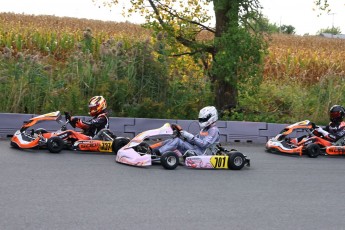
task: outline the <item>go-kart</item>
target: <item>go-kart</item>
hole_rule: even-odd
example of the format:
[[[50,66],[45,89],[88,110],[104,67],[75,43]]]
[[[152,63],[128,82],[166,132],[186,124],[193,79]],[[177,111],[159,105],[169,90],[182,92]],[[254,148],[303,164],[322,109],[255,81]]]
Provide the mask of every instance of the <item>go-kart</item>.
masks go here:
[[[76,131],[67,129],[66,127],[70,120],[66,119],[66,122],[62,121],[62,117],[60,111],[56,111],[34,117],[27,121],[24,121],[22,127],[16,131],[11,139],[11,147],[22,149],[47,148],[52,153],[60,153],[63,149],[80,150],[80,151],[117,153],[118,150],[129,142],[129,138],[117,137],[108,129],[101,130],[97,135],[98,139],[92,139],[88,136]],[[55,121],[61,124],[61,128],[54,132],[48,132],[45,128],[28,129],[39,123],[44,121]]]
[[[191,152],[187,152],[183,154],[177,150],[164,152],[160,156],[155,154],[150,146],[150,138],[157,137],[180,138],[179,130],[174,128],[177,125],[171,125],[168,122],[161,127],[156,129],[144,131],[136,136],[126,145],[119,150],[116,157],[117,162],[134,166],[149,166],[155,163],[159,163],[166,169],[173,170],[180,164],[184,165],[190,168],[227,169],[239,170],[245,166],[250,166],[250,159],[246,156],[234,149],[229,151],[217,144],[215,144],[208,148],[203,155],[196,155]]]
[[[268,152],[279,153],[293,154],[301,156],[306,155],[312,158],[317,158],[320,154],[329,155],[345,155],[345,142],[344,137],[334,143],[325,139],[321,136],[313,134],[313,130],[317,127],[313,123],[308,120],[304,120],[288,126],[286,127],[278,134],[273,138],[270,139],[266,144],[266,149]],[[298,137],[298,133],[303,134]],[[290,137],[294,135],[297,137]]]

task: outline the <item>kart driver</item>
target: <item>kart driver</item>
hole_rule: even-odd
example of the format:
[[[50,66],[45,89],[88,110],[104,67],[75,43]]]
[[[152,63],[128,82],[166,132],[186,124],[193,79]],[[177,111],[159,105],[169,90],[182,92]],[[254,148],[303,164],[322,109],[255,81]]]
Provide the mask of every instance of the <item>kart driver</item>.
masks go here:
[[[88,136],[93,137],[93,139],[97,139],[96,133],[97,134],[99,134],[99,131],[103,129],[108,129],[109,127],[109,121],[107,111],[107,105],[106,101],[103,96],[93,96],[89,101],[88,105],[89,109],[89,113],[92,117],[92,118],[86,121],[82,121],[82,120],[78,118],[72,117],[67,112],[65,113],[66,117],[66,118],[70,123],[73,128],[79,128],[83,130],[83,134],[87,135]]]
[[[187,150],[193,150],[188,152],[197,155],[202,155],[206,149],[216,142],[219,142],[220,136],[218,127],[216,126],[216,122],[218,119],[218,114],[216,108],[213,106],[207,106],[200,110],[199,115],[199,124],[201,129],[198,135],[194,136],[194,135],[184,130],[178,125],[172,125],[172,129],[177,129],[180,133],[180,138],[175,138],[166,140],[150,146],[152,148],[153,154],[160,155],[167,151],[171,151],[178,150],[183,156]]]
[[[345,136],[345,122],[343,121],[345,114],[345,110],[342,106],[338,105],[333,105],[330,109],[329,113],[330,119],[330,123],[324,129],[320,127],[316,127],[313,132],[316,136],[321,136],[321,135],[326,139],[332,142],[334,142]]]

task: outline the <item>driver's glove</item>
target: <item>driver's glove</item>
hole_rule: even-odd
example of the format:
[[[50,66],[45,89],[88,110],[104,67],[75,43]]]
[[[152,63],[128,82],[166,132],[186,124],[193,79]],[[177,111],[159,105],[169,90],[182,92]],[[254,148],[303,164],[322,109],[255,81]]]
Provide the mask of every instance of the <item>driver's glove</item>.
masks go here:
[[[71,121],[71,116],[69,112],[64,112],[65,114],[66,121],[70,121],[69,122]]]
[[[179,133],[181,133],[181,136],[189,142],[190,142],[194,139],[194,135],[184,130],[183,130]]]
[[[324,130],[320,127],[316,127],[314,130],[321,134],[325,137],[329,134],[328,132]]]
[[[70,122],[71,126],[74,128],[76,128],[77,123],[79,123],[79,119],[74,117],[71,117]]]
[[[172,125],[171,123],[171,127],[175,132],[175,130],[180,132],[181,131],[183,130],[181,126],[173,123]]]

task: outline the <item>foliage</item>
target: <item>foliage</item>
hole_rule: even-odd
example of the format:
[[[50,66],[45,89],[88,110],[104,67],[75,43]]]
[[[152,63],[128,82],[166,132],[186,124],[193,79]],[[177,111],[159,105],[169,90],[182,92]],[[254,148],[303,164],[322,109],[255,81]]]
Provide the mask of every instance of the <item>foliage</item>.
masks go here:
[[[288,78],[280,80],[275,79],[264,81],[255,95],[248,95],[241,97],[240,107],[230,113],[225,114],[224,119],[235,120],[258,121],[262,122],[290,124],[302,120],[308,119],[320,125],[326,125],[329,121],[329,117],[328,112],[331,106],[335,104],[345,105],[345,98],[343,93],[345,89],[344,80],[345,82],[345,76],[340,77],[332,75],[325,75],[320,82],[308,87],[308,90],[298,82],[291,82]]]
[[[260,13],[257,13],[257,16],[249,20],[247,25],[252,31],[256,31],[261,32],[272,34],[275,33],[294,34],[295,34],[295,27],[294,27],[291,25],[282,25],[280,26],[275,23],[272,24],[267,17],[266,17]]]
[[[206,72],[210,77],[210,82],[218,82],[212,85],[214,89],[214,103],[221,109],[228,108],[236,105],[237,103],[238,78],[243,78],[250,75],[233,76],[231,82],[223,76],[218,76],[219,70],[212,71],[212,67],[225,65],[226,63],[220,63],[221,58],[218,58],[218,63],[212,66],[212,63],[217,57],[218,52],[228,52],[227,48],[219,45],[216,40],[214,43],[197,40],[197,36],[204,30],[214,34],[214,38],[220,38],[227,34],[231,34],[239,40],[239,36],[245,33],[241,33],[237,34],[239,28],[247,30],[247,26],[249,22],[257,17],[260,5],[258,0],[252,0],[230,1],[226,0],[216,1],[202,0],[204,1],[190,0],[179,0],[175,1],[165,0],[150,0],[146,1],[142,0],[138,1],[130,0],[131,6],[125,10],[129,14],[136,12],[146,16],[147,21],[147,25],[158,33],[163,31],[167,34],[169,47],[173,48],[168,52],[175,56],[184,55],[192,55],[196,61],[204,64],[204,68]],[[234,69],[243,69],[249,67],[248,72],[251,72],[250,79],[260,75],[258,72],[253,73],[254,69],[246,65],[236,66],[238,63],[251,62],[254,60],[244,60],[256,55],[257,50],[252,50],[253,54],[248,55],[249,50],[242,54],[238,52],[243,50],[237,50],[236,59],[243,60],[232,62],[232,70],[228,75],[238,74]],[[209,9],[212,4],[216,20],[214,29],[210,24],[211,15]],[[247,33],[243,39],[245,40],[254,33],[253,40],[257,40],[261,37],[255,35],[255,31],[250,31],[253,33]],[[112,5],[118,5],[119,1],[102,1],[107,4]],[[264,46],[252,46],[251,49],[264,49]],[[186,48],[177,48],[176,42],[181,44]],[[232,95],[224,98],[223,93]],[[150,11],[147,6],[152,9]]]
[[[258,18],[257,16],[256,20],[249,20],[248,25],[253,31],[258,31],[260,32],[272,34],[273,33],[279,33],[280,31],[280,26],[275,23],[272,24],[269,20],[268,18],[261,14],[258,14]]]
[[[255,121],[263,121],[277,123],[291,123],[300,120],[309,119],[319,124],[326,124],[328,121],[328,110],[334,104],[345,104],[344,90],[345,70],[345,62],[343,58],[345,47],[345,41],[341,39],[328,39],[320,37],[310,36],[302,36],[272,35],[269,45],[269,53],[265,60],[264,77],[258,91],[254,94],[250,95],[246,93],[240,96],[239,107],[229,113],[225,114],[224,119]]]
[[[171,56],[174,50],[182,52],[189,51],[180,45],[171,43],[166,33],[154,33],[137,25],[129,24],[106,23],[104,27],[102,22],[77,19],[5,14],[0,14],[0,95],[2,99],[0,103],[0,112],[34,113],[38,114],[55,110],[67,110],[77,115],[87,115],[87,102],[90,97],[98,94],[106,96],[112,116],[182,119],[195,119],[196,115],[201,107],[212,104],[213,94],[211,87],[214,83],[206,76],[202,64],[188,55]],[[332,104],[345,105],[344,89],[345,57],[345,39],[330,39],[314,36],[289,36],[281,34],[273,34],[268,41],[268,53],[264,60],[263,81],[239,81],[239,97],[238,107],[222,114],[221,120],[239,120],[281,123],[290,123],[305,119],[309,119],[319,124],[326,124],[328,120],[328,110]],[[260,64],[254,65],[248,61],[262,54],[259,52],[242,60],[238,58],[238,52],[225,50],[217,57],[224,62],[224,71],[236,71],[238,75],[251,73],[242,72],[241,65],[251,65],[251,68],[260,68]],[[250,50],[252,45],[258,45],[253,37],[246,37],[246,30],[238,30],[242,34],[237,37],[230,33],[216,41],[233,49]],[[215,38],[207,33],[196,38],[205,45]],[[91,32],[91,42],[85,39],[85,31]],[[238,61],[237,69],[232,69],[231,61]],[[84,25],[78,29],[72,26]],[[231,79],[231,75],[223,75]]]
[[[328,13],[330,12],[328,1],[329,0],[314,0],[314,3],[320,10],[325,11]]]
[[[260,35],[252,35],[243,28],[237,28],[237,32],[233,29],[227,33],[224,33],[223,36],[215,39],[216,47],[220,50],[215,57],[215,61],[213,71],[219,78],[224,76],[224,81],[235,85],[236,87],[241,89],[240,92],[245,91],[249,94],[253,93],[257,89],[254,87],[260,84],[262,77],[261,73],[262,71],[262,62],[265,50],[263,40]],[[252,85],[252,87],[247,87],[248,85]]]
[[[98,21],[94,21],[84,30],[78,30],[73,33],[69,32],[67,22],[66,28],[52,33],[53,29],[42,28],[32,35],[28,32],[35,27],[42,17],[38,17],[31,27],[26,25],[24,29],[19,25],[10,28],[14,16],[5,14],[5,22],[0,28],[0,37],[5,38],[0,41],[0,95],[8,100],[3,100],[0,104],[0,111],[7,112],[32,113],[41,113],[53,110],[67,110],[75,114],[86,115],[87,111],[86,105],[89,98],[95,95],[101,95],[105,96],[112,114],[118,116],[151,117],[161,118],[170,117],[189,119],[194,118],[200,108],[210,102],[209,84],[198,65],[193,66],[194,61],[187,57],[173,59],[169,58],[165,49],[166,42],[163,38],[152,39],[148,36],[143,41],[140,37],[148,31],[135,29],[137,33],[133,39],[123,37],[121,33],[108,36],[114,26],[109,26],[109,32],[97,30],[93,31],[89,28],[97,28]],[[35,18],[28,16],[18,16],[20,21],[24,17],[26,22]],[[132,34],[131,23],[128,27],[128,34]],[[49,20],[47,20],[45,26],[49,25]],[[202,92],[206,97],[201,97]]]
[[[320,34],[325,33],[329,33],[334,35],[341,34],[341,29],[338,27],[328,27],[324,29],[321,29],[316,33],[320,35]]]
[[[306,86],[306,87],[314,84],[320,81],[323,76],[330,75],[342,76],[345,72],[345,62],[344,58],[345,52],[345,40],[341,39],[331,39],[315,36],[304,36],[272,35],[272,39],[269,44],[269,52],[265,62],[264,72],[265,80],[271,79],[275,79],[279,80],[288,78],[291,81],[296,81]]]
[[[279,27],[281,33],[288,34],[295,34],[295,27],[294,27],[291,25],[283,25]]]

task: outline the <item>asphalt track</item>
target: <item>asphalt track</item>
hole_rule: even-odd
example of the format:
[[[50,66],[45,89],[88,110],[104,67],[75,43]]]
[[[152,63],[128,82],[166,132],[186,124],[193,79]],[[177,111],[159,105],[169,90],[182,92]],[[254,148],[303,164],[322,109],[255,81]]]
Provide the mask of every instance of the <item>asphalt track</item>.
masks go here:
[[[73,229],[125,229],[155,230],[198,229],[222,230],[227,229],[313,229],[345,229],[345,157],[321,157],[314,159],[271,154],[266,152],[263,145],[241,144],[233,146],[251,158],[252,166],[239,171],[221,170],[196,170],[179,167],[175,170],[164,170],[159,164],[146,168],[138,168],[115,163],[113,155],[64,151],[60,154],[51,154],[44,150],[25,151],[9,148],[9,141],[0,141],[0,230]]]

